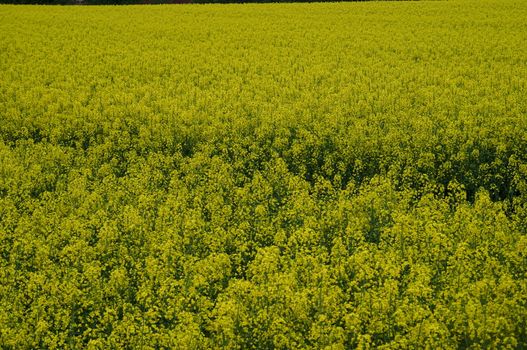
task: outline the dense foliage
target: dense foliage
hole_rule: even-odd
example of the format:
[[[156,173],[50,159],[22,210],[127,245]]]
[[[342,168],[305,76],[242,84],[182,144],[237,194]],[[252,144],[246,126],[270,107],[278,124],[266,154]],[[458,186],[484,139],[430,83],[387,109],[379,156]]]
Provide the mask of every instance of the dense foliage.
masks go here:
[[[493,0],[406,3],[145,7],[0,7],[0,347],[4,349],[125,348],[223,349],[466,348],[527,348],[527,44],[527,2]]]

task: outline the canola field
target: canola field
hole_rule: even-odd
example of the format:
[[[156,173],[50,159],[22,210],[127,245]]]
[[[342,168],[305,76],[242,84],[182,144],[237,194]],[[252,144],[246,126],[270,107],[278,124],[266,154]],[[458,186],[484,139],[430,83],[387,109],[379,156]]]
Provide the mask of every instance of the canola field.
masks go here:
[[[0,349],[525,349],[527,342],[527,2],[523,0],[444,1],[440,2],[399,2],[91,7],[0,6]]]

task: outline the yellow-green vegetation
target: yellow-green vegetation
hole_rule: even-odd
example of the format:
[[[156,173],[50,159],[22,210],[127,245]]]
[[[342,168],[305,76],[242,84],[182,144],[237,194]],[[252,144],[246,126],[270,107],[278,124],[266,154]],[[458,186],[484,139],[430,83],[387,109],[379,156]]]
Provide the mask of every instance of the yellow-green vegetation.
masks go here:
[[[492,0],[435,2],[103,7],[0,6],[0,348],[5,349],[315,349],[381,348],[390,349],[527,348],[527,1]]]

